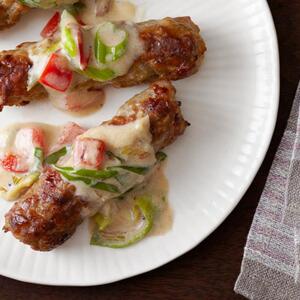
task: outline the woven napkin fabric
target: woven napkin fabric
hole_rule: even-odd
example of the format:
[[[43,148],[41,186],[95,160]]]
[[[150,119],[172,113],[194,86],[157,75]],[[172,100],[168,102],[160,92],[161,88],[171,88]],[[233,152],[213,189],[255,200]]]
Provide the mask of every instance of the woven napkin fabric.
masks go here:
[[[240,274],[235,285],[235,292],[244,296],[249,299],[262,300],[277,300],[281,299],[294,300],[300,300],[300,110],[300,84],[299,84],[288,124],[272,165],[265,188],[260,199],[246,243]]]

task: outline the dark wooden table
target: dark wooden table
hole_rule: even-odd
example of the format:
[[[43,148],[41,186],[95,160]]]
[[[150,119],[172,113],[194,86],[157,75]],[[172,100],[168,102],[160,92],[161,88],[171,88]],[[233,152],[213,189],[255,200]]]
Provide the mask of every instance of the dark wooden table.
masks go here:
[[[239,272],[242,255],[247,235],[260,195],[262,191],[276,150],[284,130],[300,75],[300,0],[268,0],[273,14],[278,34],[281,58],[281,95],[278,121],[273,139],[265,160],[250,188],[237,207],[224,223],[208,238],[196,248],[180,258],[158,269],[143,275],[109,285],[85,288],[61,287],[51,287],[28,284],[5,278],[0,276],[0,300],[59,300],[100,299],[104,300],[119,299],[187,299],[212,300],[245,299],[233,293],[233,286]]]

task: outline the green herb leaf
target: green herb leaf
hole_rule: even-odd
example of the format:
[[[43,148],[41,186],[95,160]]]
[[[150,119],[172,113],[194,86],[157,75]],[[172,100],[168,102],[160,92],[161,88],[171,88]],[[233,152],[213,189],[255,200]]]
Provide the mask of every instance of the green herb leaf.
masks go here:
[[[160,162],[164,161],[167,157],[167,154],[163,153],[165,152],[160,151],[156,153],[156,159]]]
[[[91,185],[92,181],[91,179],[85,177],[75,176],[74,176],[67,172],[61,171],[59,171],[60,174],[68,180],[71,181],[81,181],[88,185]]]
[[[40,171],[41,168],[43,164],[44,153],[42,149],[38,147],[37,146],[34,150],[34,154],[35,160],[34,165],[32,169],[32,171]]]
[[[46,163],[50,165],[55,164],[57,163],[59,159],[67,154],[67,149],[68,148],[64,147],[46,157],[45,162]]]
[[[91,185],[91,187],[99,190],[102,190],[113,193],[118,193],[120,192],[117,186],[110,184],[102,182],[98,182],[95,184]]]
[[[114,177],[117,175],[118,175],[118,171],[114,170],[95,170],[83,169],[79,169],[81,170],[76,170],[73,172],[72,173],[76,174],[76,175],[88,177],[95,179],[102,179],[102,180]]]
[[[105,64],[106,60],[106,47],[104,43],[101,40],[98,33],[97,32],[95,37],[94,44],[94,52],[96,60],[100,63]]]
[[[116,75],[114,71],[108,68],[104,69],[100,69],[93,67],[90,66],[80,73],[94,80],[99,81],[107,81],[112,79],[117,76]]]
[[[146,174],[149,170],[149,168],[147,167],[142,167],[126,166],[112,166],[114,167],[109,167],[110,169],[119,168],[126,170],[130,172],[135,173],[141,175],[142,175]]]
[[[37,147],[36,147],[34,151],[34,156],[41,161],[43,161],[43,150],[41,148]]]

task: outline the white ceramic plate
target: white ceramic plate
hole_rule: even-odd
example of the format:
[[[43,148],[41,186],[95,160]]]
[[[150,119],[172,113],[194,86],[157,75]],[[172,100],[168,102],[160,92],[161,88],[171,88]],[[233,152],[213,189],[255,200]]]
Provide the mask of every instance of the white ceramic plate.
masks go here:
[[[193,124],[179,140],[166,150],[169,155],[167,173],[170,184],[169,198],[174,211],[174,224],[172,230],[163,236],[148,238],[134,246],[121,250],[116,250],[89,246],[89,237],[85,223],[80,227],[72,238],[62,246],[52,252],[44,253],[35,252],[17,241],[9,234],[0,233],[0,274],[27,282],[55,285],[90,285],[103,284],[119,280],[154,269],[178,257],[198,244],[214,230],[228,215],[236,205],[250,184],[264,157],[273,131],[277,113],[279,86],[279,70],[277,42],[273,22],[265,0],[208,0],[204,1],[194,0],[136,0],[136,3],[145,5],[145,19],[189,15],[200,26],[208,48],[207,54],[200,72],[193,77],[175,83],[178,90],[178,99],[182,101],[184,116]],[[1,126],[17,121],[38,121],[56,124],[72,120],[87,126],[93,126],[112,116],[120,104],[145,87],[138,87],[122,90],[108,90],[106,105],[103,110],[86,118],[75,118],[57,111],[47,103],[29,105],[23,108],[6,109],[1,114]],[[5,49],[13,48],[19,42],[36,39],[43,23],[51,12],[32,11],[15,27],[5,32],[0,33],[0,48]],[[10,206],[8,202],[0,201],[1,226],[3,223],[3,216]]]

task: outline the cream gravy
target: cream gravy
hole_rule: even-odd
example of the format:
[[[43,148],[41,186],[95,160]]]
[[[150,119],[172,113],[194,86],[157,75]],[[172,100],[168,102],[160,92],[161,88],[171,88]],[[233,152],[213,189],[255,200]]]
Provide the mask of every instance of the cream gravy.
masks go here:
[[[119,214],[118,219],[120,222],[124,222],[124,213],[132,203],[135,197],[145,195],[151,196],[152,201],[156,209],[154,225],[151,231],[151,235],[163,234],[171,228],[173,218],[171,209],[168,203],[168,182],[164,174],[164,164],[155,165],[156,161],[154,150],[151,145],[151,136],[149,130],[149,118],[145,117],[123,126],[115,126],[104,124],[96,128],[92,128],[80,136],[80,138],[88,137],[101,139],[105,141],[108,150],[113,151],[122,157],[128,165],[143,166],[148,166],[153,169],[146,175],[141,175],[132,173],[126,174],[129,187],[135,187],[132,191],[125,194],[121,200],[118,195],[103,191],[96,190],[87,186],[83,183],[77,182],[70,182],[76,186],[76,193],[81,196],[89,202],[89,208],[82,212],[84,217],[90,216],[100,210],[105,212],[109,211],[115,214]],[[26,127],[38,127],[42,129],[45,135],[46,147],[46,153],[56,145],[61,130],[61,126],[53,126],[41,123],[16,123],[4,128],[0,130],[0,156],[13,149],[15,137],[19,129]],[[13,183],[13,177],[14,173],[8,172],[0,167],[0,194],[2,187],[7,187]],[[137,157],[135,151],[123,153],[120,149],[129,149],[135,146],[138,149],[150,154],[142,159]],[[120,194],[124,193],[127,189],[126,184],[123,190],[120,186]],[[72,165],[72,158],[69,158],[65,165]],[[109,166],[111,163],[107,162],[105,166]],[[125,227],[131,225],[125,224]],[[127,173],[124,170],[123,174]],[[110,183],[110,180],[105,181]],[[21,175],[16,174],[17,177]]]
[[[134,4],[126,0],[113,0],[110,8],[108,12],[100,17],[96,15],[96,0],[86,0],[85,3],[86,7],[82,11],[80,16],[83,22],[88,25],[93,25],[98,24],[104,21],[135,21],[136,13],[137,10]]]

